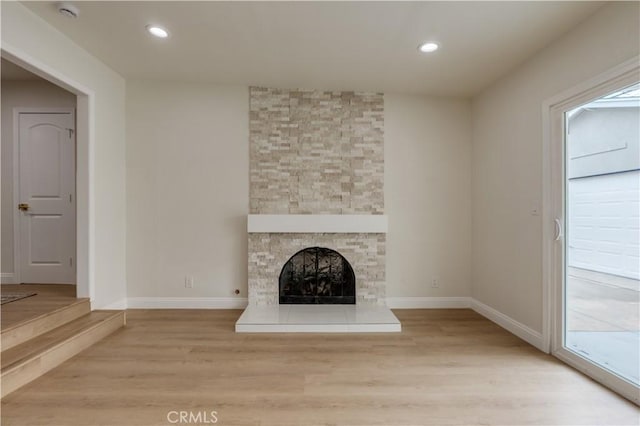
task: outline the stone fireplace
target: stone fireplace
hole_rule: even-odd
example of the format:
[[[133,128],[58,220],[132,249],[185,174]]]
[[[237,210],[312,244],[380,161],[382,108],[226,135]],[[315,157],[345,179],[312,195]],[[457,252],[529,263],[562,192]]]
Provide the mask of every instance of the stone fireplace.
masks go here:
[[[304,232],[290,232],[285,226],[270,228],[277,232],[264,232],[266,228],[250,225],[248,250],[249,304],[258,306],[281,303],[279,287],[281,269],[291,257],[307,247],[323,247],[337,252],[347,259],[354,271],[356,284],[354,302],[358,304],[383,305],[385,296],[385,236],[386,226],[368,229],[349,229],[346,220],[341,232],[320,232],[312,221],[322,222],[326,215],[339,221],[341,216],[376,216],[385,221],[383,188],[384,180],[384,112],[383,95],[378,93],[337,92],[272,89],[251,87],[250,92],[250,212],[254,223],[266,215],[278,215],[285,223],[290,215],[306,215],[308,220]]]
[[[251,87],[250,92],[250,212],[248,219],[248,294],[249,308],[295,306],[296,300],[309,308],[313,305],[341,304],[375,308],[385,306],[385,270],[387,218],[384,214],[384,112],[383,94],[375,93],[274,89]],[[318,259],[317,248],[321,248],[326,258]],[[308,253],[300,259],[300,253]]]

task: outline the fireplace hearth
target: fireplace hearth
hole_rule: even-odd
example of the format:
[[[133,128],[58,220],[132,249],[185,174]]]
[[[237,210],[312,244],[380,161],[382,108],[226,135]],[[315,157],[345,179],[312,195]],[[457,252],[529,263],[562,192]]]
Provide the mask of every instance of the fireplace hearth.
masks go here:
[[[310,247],[299,251],[286,262],[281,271],[279,281],[279,304],[355,304],[356,300],[355,296],[356,282],[354,271],[348,261],[339,253],[331,249],[319,247]]]

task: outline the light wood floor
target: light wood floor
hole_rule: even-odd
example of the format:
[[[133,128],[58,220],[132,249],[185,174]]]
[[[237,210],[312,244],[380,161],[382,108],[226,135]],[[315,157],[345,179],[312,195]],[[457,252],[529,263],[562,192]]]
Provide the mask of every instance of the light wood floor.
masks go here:
[[[169,411],[216,412],[220,425],[489,425],[638,425],[640,409],[550,356],[544,354],[470,310],[395,310],[403,325],[403,333],[381,334],[234,334],[234,323],[242,311],[137,310],[127,311],[127,326],[44,376],[2,400],[2,425],[166,425]]]
[[[0,292],[4,293],[23,292],[33,292],[37,293],[36,295],[2,305],[0,309],[1,329],[4,330],[14,325],[50,312],[76,302],[76,285],[46,284],[4,284],[0,286]]]

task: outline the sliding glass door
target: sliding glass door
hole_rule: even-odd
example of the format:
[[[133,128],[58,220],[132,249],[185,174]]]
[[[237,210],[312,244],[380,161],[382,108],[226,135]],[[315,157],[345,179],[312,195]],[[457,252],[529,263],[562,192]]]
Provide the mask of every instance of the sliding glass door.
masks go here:
[[[564,340],[567,349],[637,385],[640,381],[640,214],[640,86],[634,85],[573,109],[565,114],[566,143],[565,168],[566,199],[565,278],[565,321]]]
[[[551,294],[554,317],[551,324],[553,354],[636,403],[640,402],[640,88],[637,71],[576,95],[551,109],[552,143],[556,152],[552,165],[554,202],[553,207],[554,232],[552,258],[555,289]]]

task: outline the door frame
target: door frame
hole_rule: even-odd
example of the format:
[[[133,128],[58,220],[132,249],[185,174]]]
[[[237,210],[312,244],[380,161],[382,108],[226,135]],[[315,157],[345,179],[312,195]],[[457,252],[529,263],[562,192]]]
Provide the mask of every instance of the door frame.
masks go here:
[[[76,119],[76,109],[67,107],[13,107],[13,171],[12,175],[13,181],[13,224],[14,276],[14,283],[21,284],[21,234],[20,227],[21,215],[19,211],[16,207],[21,201],[20,196],[20,139],[19,124],[20,114],[63,114],[67,113],[71,114],[74,125],[74,154],[77,160],[77,154]],[[74,173],[74,184],[77,189],[77,163],[74,161],[75,168]],[[76,234],[77,232],[77,217],[78,213],[76,208]],[[77,248],[73,258],[77,261]],[[78,282],[77,271],[76,266],[76,287]],[[77,193],[75,197],[77,201]]]
[[[564,348],[564,317],[563,313],[564,293],[564,229],[566,225],[564,202],[565,195],[564,164],[565,153],[564,134],[565,129],[564,112],[610,93],[617,89],[640,81],[640,56],[637,56],[593,78],[583,82],[545,101],[542,107],[543,129],[543,207],[542,218],[543,244],[542,248],[543,270],[543,349],[602,384],[637,404],[640,404],[640,393],[634,385],[596,365],[575,353]],[[560,238],[556,241],[556,218],[561,222]]]
[[[76,95],[77,99],[76,108],[76,297],[94,299],[95,293],[95,179],[95,92],[50,66],[29,55],[23,51],[3,41],[0,51],[0,56],[52,83]]]

